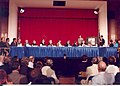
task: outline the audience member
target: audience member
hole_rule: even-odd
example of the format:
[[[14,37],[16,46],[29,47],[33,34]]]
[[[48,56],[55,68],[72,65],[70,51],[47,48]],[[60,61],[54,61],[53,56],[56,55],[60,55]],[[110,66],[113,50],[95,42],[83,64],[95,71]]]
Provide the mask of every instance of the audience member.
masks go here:
[[[52,77],[55,81],[55,83],[59,83],[59,81],[56,76],[55,71],[52,69],[51,68],[52,64],[53,66],[53,61],[51,59],[47,59],[46,64],[46,66],[42,66],[44,67],[40,70],[42,70],[42,74],[48,77]]]
[[[28,75],[29,71],[28,64],[29,60],[28,57],[24,57],[21,59],[20,66],[20,74],[27,75]]]
[[[4,67],[3,69],[7,72],[5,73],[10,74],[12,72],[11,61],[10,57],[5,56],[4,59],[4,63],[3,61]]]
[[[115,67],[116,61],[116,60],[115,56],[110,56],[108,59],[108,65],[106,69],[106,72],[109,73],[113,73],[115,76],[118,71],[119,73],[119,69],[116,65]]]
[[[113,84],[115,80],[114,79],[114,74],[108,73],[105,72],[106,68],[106,63],[102,61],[101,60],[98,64],[98,68],[99,74],[93,77],[92,80],[92,84],[95,85],[112,85]]]
[[[13,40],[11,44],[11,46],[17,46],[17,39],[15,38],[13,38]]]
[[[0,69],[0,85],[5,84],[14,84],[10,81],[8,81],[8,77],[6,72],[2,69]]]
[[[0,69],[4,69],[4,63],[3,65],[4,60],[4,56],[0,55]]]
[[[32,69],[34,68],[34,57],[32,56],[29,57],[28,67]]]
[[[27,84],[28,83],[27,79],[25,75],[19,74],[20,65],[19,62],[16,62],[12,63],[12,73],[11,73],[8,75],[11,80],[14,84]]]
[[[115,80],[114,85],[120,85],[120,62],[118,66],[119,67],[119,71],[115,76]]]
[[[98,74],[98,61],[97,57],[93,57],[91,63],[92,61],[92,66],[87,67],[86,74],[87,74],[87,78],[91,77],[89,76],[94,76]]]

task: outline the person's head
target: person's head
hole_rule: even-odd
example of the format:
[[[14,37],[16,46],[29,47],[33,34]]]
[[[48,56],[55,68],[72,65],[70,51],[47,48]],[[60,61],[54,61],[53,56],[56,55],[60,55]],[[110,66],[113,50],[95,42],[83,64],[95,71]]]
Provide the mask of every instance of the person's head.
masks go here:
[[[51,59],[47,59],[46,62],[47,67],[48,66],[52,66],[53,64],[53,60]]]
[[[7,73],[2,69],[0,69],[0,85],[6,83],[7,79]]]
[[[103,61],[103,57],[99,57],[98,55],[97,60],[98,58],[98,62]]]
[[[110,43],[113,43],[113,40],[110,40]]]
[[[25,40],[26,45],[28,42],[28,40]]]
[[[21,43],[21,39],[18,39],[18,43]]]
[[[46,40],[42,39],[42,43],[45,43],[45,41]]]
[[[87,62],[88,60],[88,59],[87,55],[83,55],[82,57],[82,61],[83,61]]]
[[[6,64],[11,62],[11,59],[10,58],[6,56],[5,58],[4,56],[4,63]]]
[[[12,62],[19,62],[19,58],[16,56],[15,55],[12,59]]]
[[[102,61],[101,60],[98,64],[98,71],[100,72],[104,72],[106,69],[106,63]]]
[[[70,40],[69,41],[68,39],[67,44],[70,44]]]
[[[108,59],[108,64],[111,65],[115,65],[116,61],[116,60],[115,56],[110,56]]]
[[[36,42],[37,41],[33,40],[33,43],[36,44]]]
[[[5,38],[3,36],[1,39],[2,42],[5,42]]]
[[[34,57],[32,56],[30,56],[29,59],[30,62],[34,62]]]
[[[98,64],[98,60],[97,57],[93,57],[91,62],[93,63],[91,64]]]
[[[37,61],[35,64],[35,68],[37,68],[42,69],[43,65],[44,64],[40,61]]]
[[[30,76],[32,79],[33,79],[39,76],[40,75],[42,74],[38,71],[34,69],[32,71],[31,69]]]
[[[8,38],[6,38],[6,42],[9,42],[11,40]]]
[[[13,62],[12,65],[12,70],[17,70],[17,72],[20,68],[20,66],[19,62]]]
[[[103,36],[103,35],[101,35],[100,37],[102,40]]]
[[[81,38],[81,35],[78,37]]]
[[[21,60],[21,64],[23,64],[27,66],[29,61],[28,57],[23,57]]]
[[[52,44],[52,40],[49,40],[49,43]]]
[[[15,38],[13,38],[13,42],[17,42],[17,39]]]
[[[0,62],[2,62],[3,64],[4,60],[4,56],[0,55]]]
[[[120,44],[120,39],[118,39],[118,44]]]

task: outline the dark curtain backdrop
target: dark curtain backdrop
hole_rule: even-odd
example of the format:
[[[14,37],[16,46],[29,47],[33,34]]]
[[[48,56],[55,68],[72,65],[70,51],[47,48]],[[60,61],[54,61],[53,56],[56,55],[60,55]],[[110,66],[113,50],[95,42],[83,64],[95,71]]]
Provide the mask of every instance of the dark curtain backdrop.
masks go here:
[[[95,36],[96,38],[98,35],[98,22],[97,14],[96,16],[93,12],[93,10],[89,10],[71,9],[40,9],[26,8],[24,13],[23,14],[19,14],[19,18],[20,32],[20,37],[22,40],[22,44],[27,38],[30,42],[30,43],[34,40],[36,40],[38,45],[39,43],[40,45],[40,41],[44,38],[48,44],[48,42],[51,38],[55,44],[58,40],[62,40],[62,42],[64,45],[67,40],[71,40],[72,43],[78,39],[79,35],[83,35],[81,36],[86,40],[87,37]]]

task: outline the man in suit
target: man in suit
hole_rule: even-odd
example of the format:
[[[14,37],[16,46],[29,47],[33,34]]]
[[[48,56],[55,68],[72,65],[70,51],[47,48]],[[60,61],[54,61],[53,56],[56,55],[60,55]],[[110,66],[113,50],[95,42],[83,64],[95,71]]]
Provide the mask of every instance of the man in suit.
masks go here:
[[[105,43],[105,39],[104,41],[103,35],[101,35],[99,41],[99,46],[103,46]]]
[[[17,39],[15,38],[13,38],[13,43],[12,41],[11,46],[17,46]]]
[[[28,83],[27,80],[26,76],[21,74],[19,74],[20,65],[19,62],[15,61],[17,62],[12,63],[12,73],[11,73],[8,75],[11,80],[14,84],[27,84]]]

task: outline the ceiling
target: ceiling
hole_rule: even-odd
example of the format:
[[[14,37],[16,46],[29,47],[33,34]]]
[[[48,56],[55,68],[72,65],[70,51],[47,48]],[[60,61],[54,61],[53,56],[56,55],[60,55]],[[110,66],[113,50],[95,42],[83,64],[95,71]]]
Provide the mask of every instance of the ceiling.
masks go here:
[[[53,6],[53,0],[19,0],[14,0],[18,7],[30,7],[34,8],[32,7],[41,8],[71,8],[86,9],[93,9],[100,8],[102,5],[103,4],[107,1],[105,0],[96,0],[98,1],[92,0],[54,0],[55,1],[66,1],[66,6]]]

